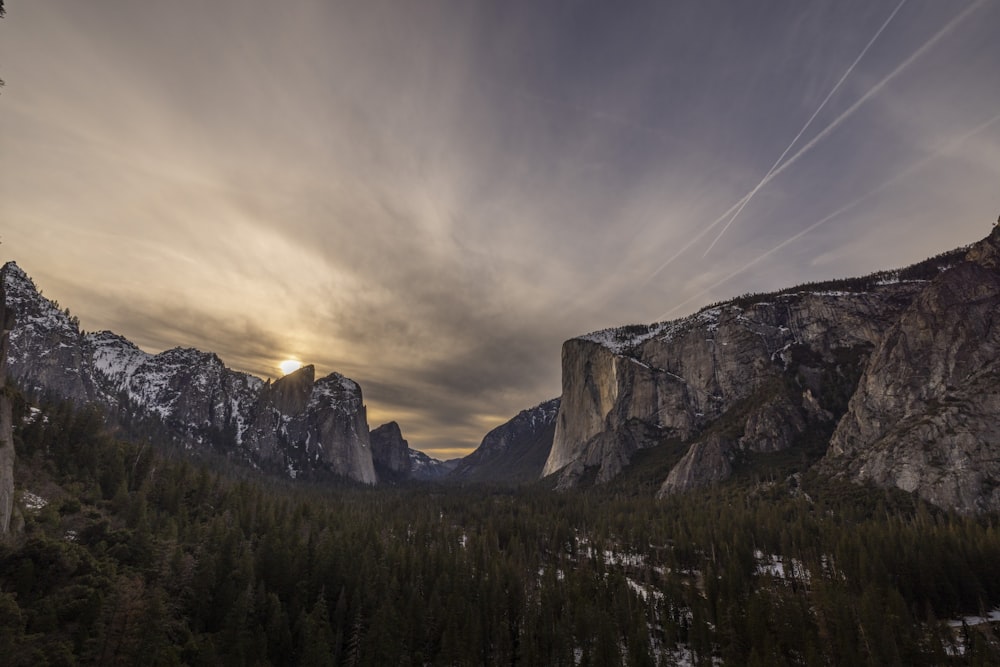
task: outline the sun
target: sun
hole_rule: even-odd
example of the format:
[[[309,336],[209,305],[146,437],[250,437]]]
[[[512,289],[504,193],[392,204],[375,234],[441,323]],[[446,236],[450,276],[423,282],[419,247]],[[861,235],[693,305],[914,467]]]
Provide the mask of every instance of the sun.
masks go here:
[[[297,370],[302,367],[302,363],[300,361],[293,359],[290,359],[282,361],[277,365],[285,376]]]

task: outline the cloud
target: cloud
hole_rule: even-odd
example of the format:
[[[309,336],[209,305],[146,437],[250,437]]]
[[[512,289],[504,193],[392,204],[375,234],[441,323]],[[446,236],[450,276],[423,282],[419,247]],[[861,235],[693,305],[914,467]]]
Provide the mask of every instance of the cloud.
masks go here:
[[[293,355],[325,372],[340,371],[361,382],[373,423],[395,419],[413,446],[445,452],[474,447],[490,427],[560,392],[559,347],[564,339],[606,326],[652,320],[672,306],[775,286],[913,261],[980,236],[979,217],[995,218],[1000,162],[992,129],[758,262],[753,260],[919,161],[956,133],[980,123],[1000,105],[996,39],[989,29],[1000,10],[987,2],[902,70],[894,70],[962,10],[908,2],[813,123],[837,129],[758,193],[707,259],[685,252],[705,237],[706,225],[758,183],[790,135],[818,107],[897,2],[779,4],[637,3],[627,8],[600,3],[393,2],[304,0],[288,7],[267,2],[83,3],[54,0],[12,7],[3,23],[4,124],[0,131],[0,215],[4,250],[91,329],[111,328],[153,350],[184,344],[218,352],[229,365],[261,375],[276,374],[275,362]],[[880,92],[845,117],[850,104],[880,84]],[[719,281],[745,265],[737,284]]]

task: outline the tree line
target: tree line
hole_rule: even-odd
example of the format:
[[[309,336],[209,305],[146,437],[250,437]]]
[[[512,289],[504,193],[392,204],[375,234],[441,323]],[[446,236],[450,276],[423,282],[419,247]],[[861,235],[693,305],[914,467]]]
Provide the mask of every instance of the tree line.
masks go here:
[[[18,535],[0,547],[0,654],[8,665],[138,664],[163,665],[663,665],[684,658],[696,664],[785,665],[883,665],[996,664],[1000,659],[997,636],[988,624],[952,630],[945,621],[1000,605],[1000,539],[996,516],[962,517],[930,507],[908,495],[825,480],[806,473],[796,487],[750,479],[659,502],[624,485],[558,494],[540,486],[517,489],[424,485],[402,488],[307,486],[230,473],[221,464],[197,463],[144,442],[126,442],[109,433],[99,410],[52,402],[33,415],[24,399],[15,400],[18,487],[46,498],[45,507],[26,511]]]

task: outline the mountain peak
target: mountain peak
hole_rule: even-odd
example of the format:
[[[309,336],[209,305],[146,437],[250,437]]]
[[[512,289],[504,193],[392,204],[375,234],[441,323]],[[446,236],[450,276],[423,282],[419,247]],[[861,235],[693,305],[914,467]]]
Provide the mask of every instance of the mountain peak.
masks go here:
[[[74,318],[40,293],[26,273],[11,261],[1,269],[7,307],[16,317],[10,336],[9,372],[23,389],[74,401],[79,405],[90,403],[106,407],[109,414],[140,423],[152,418],[164,436],[192,449],[214,449],[234,459],[294,477],[300,475],[321,479],[330,474],[345,476],[364,483],[374,483],[366,416],[359,385],[336,372],[317,382],[311,364],[268,385],[253,376],[227,368],[217,354],[179,346],[154,355],[143,351],[120,335],[107,331],[82,335]]]
[[[10,276],[17,279],[31,283],[31,279],[27,275],[16,263],[15,261],[7,261],[0,270],[6,276]]]

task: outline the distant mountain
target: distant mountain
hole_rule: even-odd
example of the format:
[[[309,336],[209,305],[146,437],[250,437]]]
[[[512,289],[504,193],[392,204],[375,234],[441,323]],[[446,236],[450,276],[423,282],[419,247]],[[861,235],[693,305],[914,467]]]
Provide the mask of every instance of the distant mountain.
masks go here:
[[[545,462],[549,455],[555,431],[556,417],[559,411],[560,399],[556,398],[521,412],[509,421],[489,432],[475,451],[460,460],[448,479],[455,481],[478,482],[516,483],[538,480]]]
[[[692,316],[668,322],[604,330],[567,341],[562,348],[563,392],[552,447],[542,473],[555,476],[561,488],[610,481],[630,465],[638,452],[658,447],[681,453],[666,472],[659,492],[664,495],[724,481],[761,456],[794,448],[829,448],[819,468],[827,474],[901,488],[939,505],[965,512],[1000,509],[1000,322],[1000,228],[984,240],[898,271],[883,271],[870,276],[801,286],[766,295],[749,295],[703,309]]]
[[[322,479],[333,474],[371,485],[376,480],[361,389],[357,383],[335,372],[317,381],[311,365],[271,383],[227,368],[215,354],[180,347],[154,355],[145,352],[123,337],[107,331],[83,334],[74,318],[41,295],[29,277],[15,263],[7,263],[0,272],[5,289],[7,307],[15,314],[9,342],[9,371],[13,380],[26,390],[83,403],[100,404],[119,422],[138,423],[195,451],[213,451],[262,469],[294,478]]]
[[[446,479],[457,464],[457,459],[443,461],[433,458],[421,451],[409,449],[410,465],[409,479],[413,481],[440,481]]]

